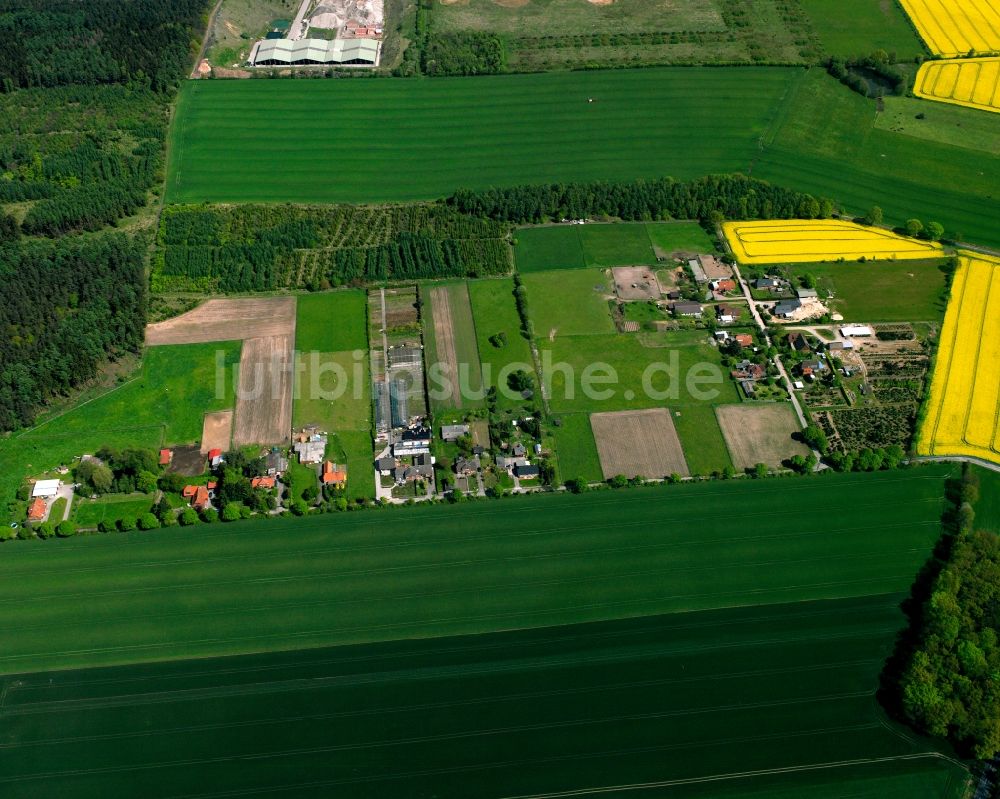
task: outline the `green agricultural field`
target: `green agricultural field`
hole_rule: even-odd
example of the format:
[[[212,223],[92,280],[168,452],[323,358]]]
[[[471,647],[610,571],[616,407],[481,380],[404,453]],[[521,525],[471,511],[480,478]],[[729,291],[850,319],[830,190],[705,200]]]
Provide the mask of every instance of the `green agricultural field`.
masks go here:
[[[473,313],[478,349],[482,364],[483,375],[487,383],[496,386],[498,377],[503,369],[513,364],[524,364],[527,371],[532,367],[531,352],[527,341],[520,332],[520,322],[513,297],[514,285],[511,279],[469,281],[467,285]],[[508,399],[502,392],[497,395],[500,407],[512,408],[524,404]],[[494,346],[488,339],[501,333],[505,335],[507,344],[501,347]]]
[[[683,406],[671,405],[674,426],[678,434],[689,470],[694,475],[710,475],[732,466],[732,461],[713,406],[688,404]]]
[[[659,223],[633,223],[541,226],[519,229],[515,254],[517,268],[521,273],[566,269],[578,269],[589,266],[655,265],[675,252],[713,252],[715,245],[697,222],[680,221]]]
[[[555,441],[558,476],[562,480],[581,478],[589,482],[599,482],[604,479],[588,412],[559,415],[560,426],[551,429]]]
[[[78,497],[74,499],[72,510],[72,517],[81,528],[95,527],[102,521],[114,522],[123,518],[136,518],[140,515],[149,511],[153,504],[153,496],[130,494],[128,495],[108,495],[94,500]]]
[[[910,261],[902,262],[878,261],[865,263],[852,262],[802,265],[789,269],[794,274],[810,274],[816,278],[818,290],[822,298],[833,294],[832,306],[848,321],[886,322],[909,321],[942,321],[947,300],[945,277],[940,261]]]
[[[371,390],[367,352],[358,357],[358,349],[347,352],[331,353],[298,353],[297,363],[299,367],[296,388],[293,400],[293,425],[300,426],[314,423],[327,430],[371,430]]]
[[[945,145],[952,145],[1000,156],[1000,115],[950,104],[934,102],[912,97],[899,97],[891,96],[884,98],[885,110],[877,114],[875,121],[876,128]]]
[[[578,227],[587,266],[609,267],[619,265],[635,265],[646,264],[655,265],[657,262],[645,223],[625,223],[623,224],[587,225]]]
[[[300,295],[296,300],[296,349],[301,352],[316,351],[324,353],[354,350],[367,350],[368,344],[366,326],[366,296],[363,291],[350,290]]]
[[[552,225],[519,229],[516,234],[515,261],[518,271],[524,273],[563,269],[582,269],[586,264],[578,225]]]
[[[559,270],[526,274],[522,277],[527,294],[529,312],[540,346],[566,336],[602,335],[615,334],[615,328],[608,302],[614,291],[608,278],[602,270],[591,268],[579,270]]]
[[[680,222],[647,223],[645,227],[651,243],[655,250],[659,250],[663,257],[668,257],[674,252],[697,253],[710,253],[716,251],[716,245],[702,227],[697,222],[678,221]]]
[[[965,774],[955,765],[935,757],[934,749],[885,722],[873,697],[882,661],[904,620],[897,606],[904,594],[745,607],[426,641],[410,641],[18,676],[17,684],[4,686],[5,757],[0,763],[4,796],[125,796],[141,783],[144,797],[262,795],[363,797],[418,796],[467,799],[599,790],[601,786],[682,781],[668,795],[690,799],[705,797],[897,796],[957,799]],[[722,773],[731,779],[706,783],[705,778]]]
[[[946,464],[907,471],[793,480],[706,482],[623,491],[511,499],[499,515],[480,503],[410,509],[406,525],[388,525],[382,513],[363,513],[72,539],[44,547],[15,544],[0,562],[0,599],[7,609],[0,632],[1,714],[9,756],[0,760],[4,796],[122,795],[141,782],[148,797],[246,792],[308,796],[423,795],[490,798],[601,790],[621,785],[660,784],[680,796],[961,796],[966,775],[922,740],[888,722],[875,699],[881,668],[906,620],[898,608],[939,537]]]
[[[866,55],[878,49],[895,54],[899,61],[911,60],[915,56],[928,54],[899,4],[891,0],[876,2],[869,0],[845,0],[834,4],[826,0],[800,0],[803,9],[810,19],[824,49],[831,55],[848,58]]]
[[[167,192],[169,202],[374,202],[445,197],[458,188],[591,179],[621,180],[668,175],[684,178],[748,168],[764,135],[800,70],[763,68],[698,68],[492,76],[421,81],[189,81],[181,88],[170,138]],[[267,174],[266,179],[246,180],[247,169]]]
[[[938,538],[946,464],[909,471],[796,480],[709,482],[577,496],[554,494],[505,501],[501,514],[489,503],[409,508],[405,524],[388,524],[385,513],[360,513],[77,539],[46,548],[12,544],[0,560],[0,598],[6,610],[0,633],[0,674],[23,672],[483,632],[724,607],[905,593]],[[704,512],[706,507],[731,509],[733,514]],[[834,501],[850,492],[851,503]]]
[[[216,343],[166,346],[146,348],[140,370],[121,385],[61,414],[42,418],[33,429],[0,440],[0,460],[6,465],[0,472],[0,492],[11,497],[22,478],[72,461],[76,456],[93,452],[102,446],[156,448],[162,445],[197,442],[202,434],[203,413],[234,407],[233,370],[239,362],[241,342]],[[217,396],[216,369],[217,358],[225,367],[229,379],[222,381],[222,396]]]
[[[783,185],[834,199],[851,213],[862,214],[875,204],[884,208],[886,222],[901,224],[910,217],[940,221],[951,235],[960,234],[962,240],[1000,246],[1000,229],[997,225],[996,185],[1000,184],[1000,156],[875,128],[876,103],[845,88],[819,68],[810,70],[783,113],[783,120],[755,162],[752,175]]]
[[[976,471],[980,479],[979,494],[979,499],[975,506],[976,518],[976,529],[985,529],[1000,533],[1000,473],[977,467]]]
[[[693,405],[711,406],[739,401],[735,386],[721,367],[717,349],[711,345],[706,330],[693,330],[644,335],[621,334],[558,336],[552,341],[539,341],[539,347],[544,371],[548,360],[551,364],[551,387],[549,403],[554,413],[614,411],[667,406],[672,408]],[[593,364],[604,364],[613,368],[616,380],[608,385],[598,384],[594,388],[611,394],[605,398],[587,397],[582,389],[584,371]],[[702,399],[687,390],[688,374],[703,380],[694,387],[712,394]],[[648,371],[651,388],[658,394],[648,395],[643,385],[643,376]],[[568,365],[573,382],[569,382],[566,371],[556,367],[561,364]],[[643,341],[659,346],[644,346]]]
[[[426,285],[421,292],[425,367],[428,371],[428,385],[433,413],[445,410],[480,408],[484,406],[481,361],[477,341],[477,333],[467,284],[463,282],[443,285]],[[449,395],[441,399],[434,398],[436,392]],[[436,378],[439,369],[441,379]]]

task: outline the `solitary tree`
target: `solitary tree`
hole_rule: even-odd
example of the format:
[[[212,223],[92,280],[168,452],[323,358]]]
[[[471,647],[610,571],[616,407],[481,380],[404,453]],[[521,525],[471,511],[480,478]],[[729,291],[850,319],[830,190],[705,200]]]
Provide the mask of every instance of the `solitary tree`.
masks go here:
[[[880,206],[874,205],[869,211],[865,219],[868,225],[880,225],[883,221],[883,211]]]
[[[917,237],[924,229],[923,223],[919,219],[911,218],[906,221],[905,226],[905,230],[908,236],[913,237]]]
[[[929,239],[933,241],[938,241],[944,236],[944,227],[939,222],[933,221],[929,221],[926,227],[926,232]]]

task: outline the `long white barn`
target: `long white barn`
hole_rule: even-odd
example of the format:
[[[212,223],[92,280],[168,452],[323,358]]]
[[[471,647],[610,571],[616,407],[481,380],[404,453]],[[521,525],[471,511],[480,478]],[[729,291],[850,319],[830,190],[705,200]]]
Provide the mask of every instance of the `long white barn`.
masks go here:
[[[376,65],[378,60],[380,41],[375,39],[302,39],[294,41],[286,39],[267,39],[258,43],[251,56],[253,66],[353,65]]]

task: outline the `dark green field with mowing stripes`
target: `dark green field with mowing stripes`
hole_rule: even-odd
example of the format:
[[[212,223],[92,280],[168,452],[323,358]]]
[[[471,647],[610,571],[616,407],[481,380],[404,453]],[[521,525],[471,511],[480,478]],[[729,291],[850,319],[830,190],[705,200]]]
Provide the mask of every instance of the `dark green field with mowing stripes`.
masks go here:
[[[899,593],[861,598],[727,609],[514,632],[34,675],[7,686],[3,705],[4,755],[0,760],[0,788],[5,796],[125,796],[141,784],[143,796],[239,796],[243,795],[501,797],[644,783],[673,785],[671,796],[695,795],[723,775],[729,788],[806,789],[824,797],[823,781],[849,773],[869,790],[888,775],[896,787],[959,785],[960,772],[882,717],[872,693],[900,620]]]
[[[189,81],[181,91],[171,138],[167,192],[168,201],[357,202],[410,200],[446,196],[458,188],[593,179],[620,180],[667,175],[694,177],[716,172],[745,171],[788,90],[802,71],[777,68],[693,68],[496,76],[418,81]]]
[[[901,472],[788,480],[715,482],[423,508],[85,538],[12,547],[0,564],[0,671],[0,793],[6,797],[143,795],[148,796],[355,796],[516,797],[653,782],[654,796],[835,795],[846,785],[854,796],[956,796],[962,770],[884,718],[874,697],[882,665],[905,621],[898,607],[939,536],[946,465]]]

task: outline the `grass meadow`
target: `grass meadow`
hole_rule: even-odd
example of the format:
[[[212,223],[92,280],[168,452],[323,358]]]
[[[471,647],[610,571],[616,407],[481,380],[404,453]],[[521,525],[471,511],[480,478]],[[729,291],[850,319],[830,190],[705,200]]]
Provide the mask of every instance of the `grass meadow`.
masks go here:
[[[166,196],[169,202],[370,202],[423,199],[450,195],[458,187],[485,188],[496,185],[597,179],[620,180],[671,175],[680,178],[747,169],[799,70],[763,68],[699,68],[576,72],[407,81],[189,81],[181,88],[171,134]],[[259,172],[261,179],[247,180],[247,170]]]
[[[204,413],[234,407],[233,368],[239,364],[241,344],[237,342],[150,347],[146,349],[138,372],[119,386],[60,414],[42,418],[34,428],[0,440],[0,460],[11,467],[0,470],[0,492],[12,497],[22,476],[35,474],[72,461],[75,456],[93,452],[102,446],[156,448],[162,445],[192,443],[200,440]],[[224,383],[222,396],[216,396],[216,354],[220,353],[228,378]]]
[[[384,512],[329,515],[13,545],[0,562],[0,599],[7,608],[0,636],[0,684],[7,756],[0,761],[5,796],[122,795],[141,782],[148,797],[245,792],[315,796],[427,795],[501,797],[663,782],[679,797],[889,795],[958,797],[963,772],[935,755],[929,743],[894,729],[874,700],[882,665],[905,621],[899,606],[940,535],[945,464],[903,471],[787,480],[708,482],[579,495],[553,494],[505,501],[502,515],[479,503],[411,508],[404,524],[387,524]],[[722,774],[731,778],[708,790],[704,779]]]
[[[368,346],[366,323],[366,296],[364,291],[356,290],[303,294],[296,297],[296,349],[300,351],[336,352],[352,350],[367,350]]]
[[[516,237],[515,258],[518,271],[525,273],[583,268],[595,266],[606,267],[624,265],[657,265],[659,261],[656,249],[665,257],[676,251],[695,252],[714,252],[715,245],[698,223],[688,221],[655,223],[631,223],[541,226],[519,229]]]
[[[886,322],[921,321],[942,321],[947,302],[945,276],[939,260],[929,261],[880,261],[864,263],[851,262],[809,264],[791,268],[792,274],[809,274],[815,277],[820,295],[824,297],[832,291],[834,308],[844,316],[845,321]]]
[[[558,475],[561,480],[582,479],[591,482],[599,482],[604,479],[599,456],[588,413],[571,413],[558,416],[561,425],[551,430],[555,442],[556,450]]]
[[[153,495],[132,494],[130,495],[108,495],[94,500],[78,497],[74,498],[72,509],[72,519],[82,527],[95,527],[102,521],[115,521],[122,518],[130,517],[134,519],[150,510],[153,504]]]
[[[600,270],[592,268],[575,270],[558,270],[525,274],[522,279],[527,292],[529,313],[541,348],[552,340],[567,336],[602,335],[616,334],[607,298],[615,293],[609,278]]]
[[[372,406],[367,334],[366,297],[365,292],[355,290],[303,295],[297,298],[296,315],[297,382],[293,403],[293,426],[316,424],[331,433],[328,456],[348,465],[348,494],[352,497],[373,496],[371,423]],[[342,386],[342,391],[335,400],[322,395],[338,393]]]
[[[890,97],[883,98],[885,110],[877,115],[875,122],[876,128],[886,130],[937,143],[981,151],[994,155],[1000,155],[1000,115],[979,110],[950,104],[929,102],[915,97]]]
[[[681,442],[688,467],[692,475],[711,475],[733,465],[730,454],[716,416],[715,405],[704,405],[689,404],[682,406],[670,405],[674,425]]]
[[[501,370],[510,364],[517,363],[532,365],[532,358],[529,344],[520,332],[520,322],[513,296],[514,286],[512,279],[470,281],[467,285],[474,319],[477,344],[485,378],[488,373],[491,385],[497,385],[497,378]],[[507,398],[503,392],[498,392],[498,403],[500,407],[514,407],[523,404]],[[488,339],[501,333],[505,334],[508,343],[502,347],[496,347]]]
[[[834,4],[824,0],[801,0],[801,6],[810,19],[825,50],[832,55],[847,58],[853,58],[867,54],[877,49],[882,49],[889,53],[895,53],[899,61],[911,60],[918,55],[926,55],[927,51],[898,3],[894,2],[870,2],[866,0],[847,0]]]

